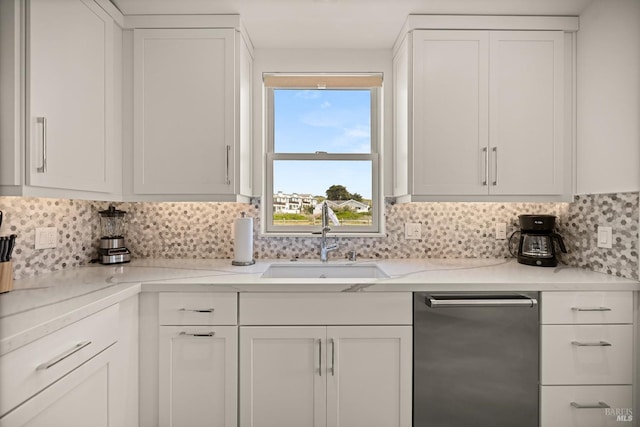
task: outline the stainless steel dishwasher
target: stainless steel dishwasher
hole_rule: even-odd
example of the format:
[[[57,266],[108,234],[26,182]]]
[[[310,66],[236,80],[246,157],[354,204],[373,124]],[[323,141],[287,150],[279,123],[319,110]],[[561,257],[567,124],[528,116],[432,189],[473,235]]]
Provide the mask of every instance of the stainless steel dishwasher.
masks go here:
[[[537,427],[539,399],[539,322],[537,293],[414,293],[414,338],[413,427]]]

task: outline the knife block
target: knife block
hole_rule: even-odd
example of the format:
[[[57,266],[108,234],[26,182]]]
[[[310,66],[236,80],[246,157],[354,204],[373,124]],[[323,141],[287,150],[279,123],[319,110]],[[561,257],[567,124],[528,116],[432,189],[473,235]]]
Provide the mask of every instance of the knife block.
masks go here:
[[[11,261],[9,261],[0,263],[0,293],[11,291],[13,288],[13,267]]]

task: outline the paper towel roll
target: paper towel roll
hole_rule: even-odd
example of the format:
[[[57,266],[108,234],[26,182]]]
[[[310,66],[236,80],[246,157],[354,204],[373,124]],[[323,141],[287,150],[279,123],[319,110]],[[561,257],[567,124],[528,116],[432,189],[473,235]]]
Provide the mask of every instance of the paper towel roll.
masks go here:
[[[234,259],[232,264],[241,266],[254,264],[255,262],[253,258],[253,218],[248,217],[244,217],[235,219],[234,226]]]

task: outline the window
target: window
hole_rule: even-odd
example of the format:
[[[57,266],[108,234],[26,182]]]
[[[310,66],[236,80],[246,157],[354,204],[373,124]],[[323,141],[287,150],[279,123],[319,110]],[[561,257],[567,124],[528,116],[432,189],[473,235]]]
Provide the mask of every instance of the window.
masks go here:
[[[381,74],[353,75],[295,75],[269,74],[264,76],[266,90],[267,126],[264,211],[265,229],[266,233],[306,233],[318,230],[321,222],[321,204],[326,200],[338,218],[340,226],[332,226],[332,233],[381,233],[381,201],[379,140],[380,130],[380,90],[382,79]]]

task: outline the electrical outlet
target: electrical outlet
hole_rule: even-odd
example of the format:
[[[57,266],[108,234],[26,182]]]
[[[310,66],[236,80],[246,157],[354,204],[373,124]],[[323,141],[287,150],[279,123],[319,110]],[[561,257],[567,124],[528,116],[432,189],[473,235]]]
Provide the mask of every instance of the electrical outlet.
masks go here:
[[[419,223],[405,223],[405,238],[408,239],[420,239],[421,237],[421,224]]]
[[[500,222],[499,223],[495,223],[495,236],[496,240],[505,240],[506,238],[506,223]]]
[[[612,248],[612,227],[606,226],[598,226],[597,231],[597,246],[600,248]]]
[[[57,227],[44,227],[42,228],[35,228],[35,249],[40,249],[55,248],[57,245]]]

